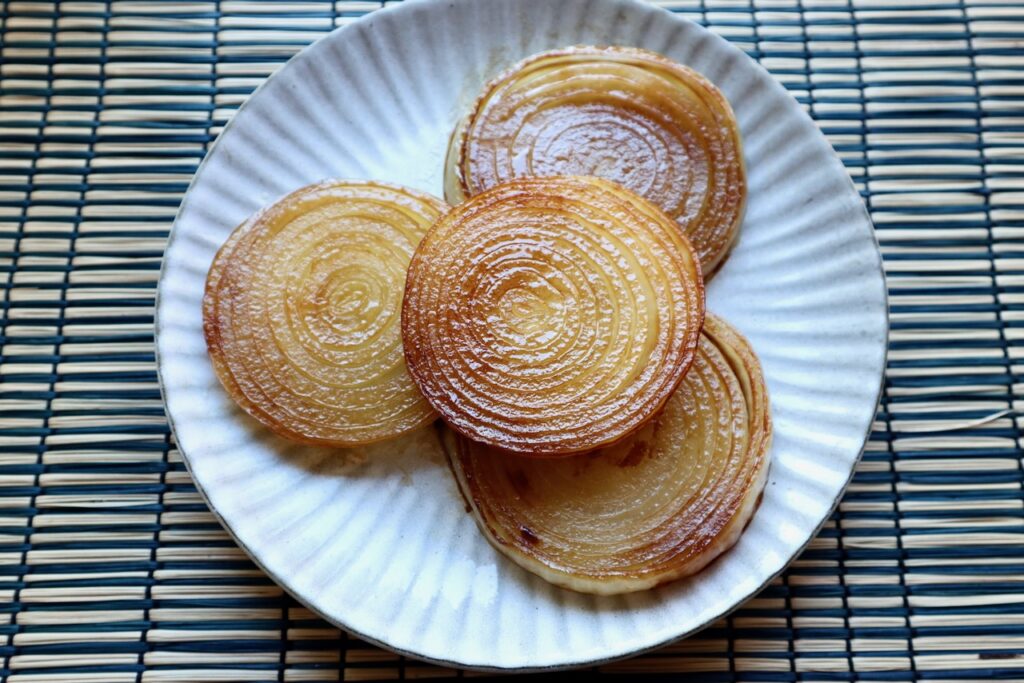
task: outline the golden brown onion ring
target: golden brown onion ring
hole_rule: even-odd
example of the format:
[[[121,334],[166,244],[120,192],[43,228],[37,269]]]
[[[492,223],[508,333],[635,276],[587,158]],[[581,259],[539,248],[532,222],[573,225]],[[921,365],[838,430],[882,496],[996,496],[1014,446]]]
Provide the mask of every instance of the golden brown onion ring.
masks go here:
[[[609,448],[559,459],[528,458],[500,453],[447,431],[442,435],[456,479],[483,533],[495,548],[527,570],[559,586],[590,593],[615,594],[641,590],[697,572],[735,543],[755,510],[767,476],[771,426],[767,394],[758,360],[746,340],[725,322],[708,315],[696,361],[662,412],[637,432]]]
[[[739,128],[729,104],[717,87],[696,72],[655,53],[627,47],[578,47],[545,52],[527,59],[488,83],[472,110],[453,134],[446,164],[446,196],[453,205],[496,184],[518,177],[556,175],[596,175],[619,183],[649,199],[679,224],[694,246],[707,278],[719,267],[737,237],[747,192]]]
[[[393,437],[433,421],[437,417],[407,374],[400,335],[400,309],[409,259],[426,230],[449,207],[432,196],[381,183],[332,181],[299,189],[239,225],[219,251],[209,271],[204,300],[204,332],[214,368],[226,391],[244,410],[278,434],[297,441],[329,445],[354,446]]]
[[[515,180],[478,194],[439,220],[424,237],[410,264],[403,310],[403,338],[409,370],[431,404],[454,429],[473,439],[508,450],[539,455],[561,455],[600,447],[618,440],[653,416],[675,389],[694,357],[704,312],[704,290],[699,265],[689,245],[674,223],[649,202],[613,183],[595,178],[546,177]]]

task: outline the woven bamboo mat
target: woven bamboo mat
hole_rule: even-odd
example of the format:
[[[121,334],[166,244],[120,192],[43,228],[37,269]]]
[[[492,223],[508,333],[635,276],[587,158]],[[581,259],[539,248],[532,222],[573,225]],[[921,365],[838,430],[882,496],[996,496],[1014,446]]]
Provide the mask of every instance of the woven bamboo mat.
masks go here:
[[[251,564],[205,509],[175,451],[160,404],[153,362],[153,298],[164,239],[190,176],[232,111],[264,77],[314,38],[379,6],[376,2],[4,2],[0,13],[0,270],[4,284],[0,374],[0,678],[11,681],[306,681],[432,677],[455,673],[397,657],[339,633],[298,606]],[[886,392],[867,452],[841,508],[810,548],[780,580],[734,615],[695,637],[658,652],[601,668],[601,674],[687,675],[689,681],[1024,680],[1024,478],[1018,417],[1024,336],[1024,3],[995,0],[680,0],[663,4],[727,37],[771,69],[815,117],[845,161],[874,215],[890,281],[893,334]]]

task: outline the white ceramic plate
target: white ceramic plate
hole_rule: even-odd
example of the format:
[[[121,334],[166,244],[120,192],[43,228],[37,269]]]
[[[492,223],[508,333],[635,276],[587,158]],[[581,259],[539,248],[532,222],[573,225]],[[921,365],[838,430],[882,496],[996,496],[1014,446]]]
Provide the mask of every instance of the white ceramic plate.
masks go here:
[[[388,8],[333,33],[305,50],[267,81],[235,115],[198,171],[178,214],[166,252],[157,308],[158,367],[169,419],[195,481],[214,512],[256,562],[302,602],[338,625],[381,645],[424,659],[471,667],[515,669],[571,666],[623,657],[689,634],[733,609],[774,577],[806,545],[832,510],[855,466],[875,412],[886,352],[886,298],[880,258],[869,217],[844,169],[809,117],[769,74],[721,38],[668,12],[627,0],[423,0]],[[207,268],[231,229],[254,210],[299,187],[329,177],[382,179],[442,195],[442,157],[451,128],[486,79],[525,55],[572,44],[620,44],[653,49],[703,72],[727,94],[742,127],[749,177],[749,203],[738,246],[708,289],[708,308],[732,322],[752,340],[767,373],[775,430],[770,479],[760,509],[736,547],[695,578],[625,597],[600,598],[559,590],[520,570],[489,547],[466,512],[431,433],[375,448],[364,467],[344,467],[335,453],[288,444],[274,437],[234,407],[212,373],[201,330],[201,299]]]

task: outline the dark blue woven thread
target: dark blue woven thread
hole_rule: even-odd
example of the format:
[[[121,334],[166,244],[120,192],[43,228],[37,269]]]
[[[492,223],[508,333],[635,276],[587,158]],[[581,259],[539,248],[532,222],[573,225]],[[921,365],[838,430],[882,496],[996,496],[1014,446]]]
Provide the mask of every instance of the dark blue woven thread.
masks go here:
[[[889,389],[887,385],[883,390],[880,409],[886,414],[881,418],[885,420],[886,432],[884,439],[888,456],[890,471],[894,472],[891,488],[894,500],[892,504],[898,528],[900,513],[900,498],[892,440],[892,420],[891,413],[888,409]],[[899,575],[906,628],[906,646],[910,667],[910,675],[916,680],[915,663],[913,648],[913,634],[910,621],[912,612],[907,595],[903,574],[906,570],[904,563],[904,551],[901,534],[896,533],[899,568]],[[849,610],[847,610],[845,639],[848,665],[850,672],[855,671],[855,667],[850,639],[854,631],[849,622]],[[864,147],[860,154],[865,170],[871,166],[867,156],[868,142],[866,131],[862,131],[861,137]],[[862,81],[856,85],[860,101],[862,114],[867,117],[864,93],[866,85]],[[870,179],[864,174],[865,202],[870,212],[874,210],[871,194],[868,190]],[[861,36],[855,21],[852,25],[852,34],[857,43],[858,53],[861,45]],[[845,594],[844,599],[849,600],[844,568],[841,578]],[[852,2],[848,2],[851,19],[857,15]],[[858,70],[862,70],[862,54],[857,59]],[[841,547],[840,552],[844,558],[846,552]],[[843,531],[842,519],[839,532]]]
[[[45,451],[44,436],[40,434],[40,444],[36,451],[36,466],[33,473],[33,484],[30,491],[30,496],[21,554],[21,575],[16,583],[11,609],[12,617],[12,627],[9,634],[10,646],[5,654],[4,665],[0,675],[6,678],[11,670],[11,657],[18,651],[14,641],[20,630],[18,619],[22,607],[21,592],[25,585],[27,576],[31,571],[27,559],[31,544],[33,520],[37,511],[36,498],[40,489],[39,480],[43,467],[42,462]],[[18,262],[22,254],[20,248],[25,229],[25,224],[28,219],[28,203],[20,207],[19,226],[16,236],[14,252],[11,256],[13,266],[5,292],[5,301],[9,304]],[[36,160],[41,154],[41,145],[36,142],[35,157],[27,175],[28,181],[25,191],[28,198],[35,189]],[[52,391],[47,399],[43,419],[43,428],[45,433],[51,414]],[[56,22],[52,22],[50,31],[51,41],[47,49],[52,58],[56,33]],[[53,77],[52,72],[47,74],[47,90],[52,92]],[[9,320],[5,314],[3,322],[4,339],[6,340]],[[45,113],[39,124],[40,132],[46,123]],[[0,364],[8,360],[0,353]],[[2,51],[5,40],[0,46]]]
[[[1003,315],[1021,310],[1020,304],[1002,304],[1001,297],[1021,292],[1022,287],[1000,286],[994,281],[996,264],[1020,257],[1021,247],[1006,237],[999,239],[1003,250],[994,250],[991,180],[1021,180],[1021,161],[1000,158],[997,163],[1007,170],[980,172],[965,167],[980,163],[976,158],[954,158],[946,155],[938,162],[966,168],[963,172],[944,173],[943,179],[981,182],[981,188],[970,193],[984,199],[984,219],[949,218],[968,207],[899,207],[895,209],[930,219],[927,223],[879,223],[881,236],[896,229],[917,232],[923,229],[942,231],[960,228],[981,228],[987,237],[933,237],[927,241],[909,239],[885,241],[886,248],[956,247],[959,252],[930,257],[945,264],[940,274],[971,274],[991,278],[991,285],[951,284],[927,290],[929,294],[992,296],[994,304],[902,304],[899,299],[915,292],[908,284],[923,274],[901,265],[919,257],[914,254],[886,253],[887,264],[903,269],[890,280],[894,314],[995,314],[995,320],[925,323],[895,318],[894,331],[914,331],[944,328],[969,331],[989,329],[998,333],[997,340],[935,340],[895,341],[892,349],[901,351],[939,349],[974,352],[970,359],[893,360],[890,370],[961,368],[952,378],[890,376],[879,418],[886,431],[873,434],[873,442],[886,445],[884,451],[869,451],[864,462],[910,463],[924,459],[991,458],[1017,459],[1013,468],[979,472],[933,469],[923,472],[861,472],[854,483],[865,486],[882,485],[888,492],[855,490],[846,499],[852,502],[887,502],[897,507],[893,514],[851,511],[843,513],[842,522],[881,519],[897,519],[895,529],[845,528],[845,523],[823,534],[838,541],[840,548],[808,550],[803,559],[826,561],[844,567],[849,576],[895,576],[897,584],[802,585],[798,580],[813,576],[836,576],[836,571],[827,567],[799,566],[788,572],[782,585],[767,589],[765,599],[782,599],[782,610],[752,607],[738,613],[728,629],[714,629],[700,637],[727,641],[727,672],[690,675],[688,680],[854,680],[854,673],[810,672],[799,670],[792,640],[835,638],[847,643],[841,651],[821,653],[801,652],[798,658],[805,663],[824,657],[878,657],[878,653],[852,651],[851,638],[885,638],[906,640],[907,648],[880,653],[915,658],[932,652],[914,652],[914,639],[953,635],[967,648],[975,637],[1020,635],[1021,629],[1012,625],[892,627],[857,628],[849,619],[870,616],[886,616],[910,619],[910,598],[1019,594],[1023,588],[1014,579],[1024,568],[1024,552],[1021,547],[996,545],[919,548],[908,541],[950,531],[952,527],[925,530],[910,526],[917,520],[946,517],[949,513],[899,509],[900,504],[930,501],[975,500],[986,504],[983,509],[956,513],[958,519],[979,519],[977,524],[959,533],[1021,532],[1021,510],[996,508],[999,503],[1021,503],[1020,451],[1015,448],[995,447],[913,451],[899,445],[892,431],[893,423],[910,417],[926,420],[971,420],[990,414],[989,408],[965,409],[965,405],[980,405],[981,400],[1009,403],[1013,398],[1011,383],[1021,379],[1012,374],[1007,354],[1011,344],[1005,335],[1022,324]],[[17,338],[18,345],[41,347],[38,355],[3,355],[4,376],[0,377],[0,399],[32,399],[46,402],[47,409],[21,411],[7,416],[41,420],[42,427],[3,428],[0,432],[4,437],[58,437],[73,434],[122,434],[131,441],[98,440],[90,446],[120,451],[151,451],[165,457],[167,434],[165,427],[117,427],[119,420],[153,414],[150,408],[105,409],[112,423],[112,429],[53,427],[54,399],[109,399],[112,392],[94,389],[58,388],[58,384],[91,379],[108,382],[130,380],[152,382],[152,371],[81,373],[73,368],[83,361],[151,361],[151,354],[101,351],[85,356],[69,356],[44,352],[42,347],[87,343],[130,343],[149,340],[148,334],[117,329],[117,323],[150,324],[151,296],[136,293],[89,302],[68,301],[69,292],[86,286],[72,277],[102,271],[103,266],[69,264],[77,249],[58,251],[21,247],[29,208],[34,222],[53,219],[60,228],[33,231],[32,238],[77,239],[83,209],[105,212],[110,223],[133,221],[166,230],[167,220],[162,211],[175,207],[185,180],[139,184],[121,180],[105,182],[104,173],[131,172],[133,167],[109,168],[92,165],[124,154],[100,148],[91,154],[75,150],[41,152],[41,146],[64,142],[93,146],[115,142],[130,144],[138,139],[134,133],[120,133],[117,125],[102,133],[88,125],[67,125],[57,132],[44,132],[26,117],[38,113],[81,111],[100,113],[98,106],[65,104],[55,107],[50,104],[54,96],[107,94],[117,96],[135,93],[133,85],[106,89],[101,82],[87,79],[56,85],[51,67],[48,77],[12,84],[9,78],[0,83],[0,96],[40,96],[46,104],[5,104],[5,111],[26,114],[25,122],[6,121],[0,134],[0,154],[6,160],[28,160],[31,164],[26,180],[7,181],[13,174],[0,170],[0,209],[17,211],[22,216],[15,229],[0,229],[0,239],[12,239],[11,251],[0,251],[0,258],[15,258],[15,265],[0,268],[10,274],[59,273],[61,282],[43,286],[46,291],[60,291],[61,302],[40,303],[11,300],[13,285],[5,286],[3,340],[7,344],[11,317],[26,309],[49,310],[44,320],[17,320],[18,329],[38,329],[38,335]],[[682,13],[719,29],[749,29],[750,38],[741,38],[736,41],[757,58],[795,57],[804,60],[832,55],[858,59],[905,55],[972,57],[970,65],[941,68],[956,75],[946,84],[973,88],[973,95],[922,97],[916,101],[932,104],[932,111],[918,114],[919,129],[937,132],[1023,132],[1017,123],[991,125],[992,117],[1019,114],[1019,105],[1011,98],[1000,96],[985,97],[994,107],[982,113],[978,89],[982,85],[1021,85],[1024,75],[1019,67],[1004,67],[1011,76],[979,80],[977,58],[1020,55],[1019,48],[976,47],[970,50],[951,44],[933,49],[900,32],[902,18],[862,18],[861,22],[884,28],[888,36],[905,39],[904,49],[880,48],[868,42],[859,50],[828,51],[843,37],[815,37],[816,46],[806,46],[807,26],[859,26],[847,18],[808,18],[802,6],[771,9],[772,18],[757,17],[750,6],[731,6],[702,13],[707,8]],[[27,571],[24,558],[28,550],[108,548],[112,554],[130,548],[145,549],[150,560],[142,562],[116,560],[87,567],[95,571],[142,571],[150,578],[70,579],[50,579],[32,586],[49,587],[144,585],[147,592],[143,600],[107,600],[102,607],[142,610],[143,622],[128,621],[82,627],[12,626],[5,629],[10,638],[17,632],[141,630],[146,634],[153,626],[183,632],[208,628],[268,628],[281,630],[304,626],[288,619],[289,600],[267,601],[245,598],[176,599],[163,602],[164,606],[226,609],[268,606],[281,611],[279,618],[258,620],[180,621],[151,624],[152,588],[180,585],[266,585],[263,579],[154,580],[157,548],[173,544],[130,540],[38,542],[28,545],[34,528],[34,509],[26,509],[28,520],[25,526],[5,527],[1,533],[18,535],[24,541],[2,543],[2,551],[21,555],[20,565],[0,565],[0,580],[19,597]],[[909,163],[935,164],[936,158],[923,155],[934,147],[913,138],[882,142],[866,139],[868,121],[873,125],[869,132],[903,132],[900,127],[875,125],[904,115],[883,113],[855,114],[828,111],[821,105],[854,104],[864,113],[868,98],[864,89],[892,90],[902,84],[896,79],[866,80],[862,69],[843,66],[815,66],[812,73],[827,79],[810,83],[811,66],[805,61],[803,66],[779,68],[775,72],[798,80],[789,86],[800,94],[828,134],[851,134],[860,141],[838,143],[839,152],[857,155],[846,160],[851,169],[885,170]],[[0,465],[0,475],[28,475],[34,483],[2,486],[0,497],[22,496],[34,501],[36,496],[90,493],[97,495],[156,494],[158,502],[129,508],[127,512],[169,513],[203,509],[199,505],[175,503],[168,495],[185,491],[187,487],[166,484],[170,472],[181,473],[180,465],[149,463],[42,464],[43,453],[59,454],[74,449],[69,446],[49,443],[45,448],[32,445],[2,446],[3,453],[35,455],[35,464]],[[210,128],[224,123],[213,118],[212,96],[247,92],[248,86],[222,85],[205,74],[162,74],[148,79],[168,84],[162,87],[146,86],[146,93],[204,95],[211,98],[211,105],[153,102],[131,108],[153,115],[154,120],[138,127],[158,133],[162,142],[191,144],[204,148],[213,138]],[[947,583],[920,585],[904,580],[923,569],[913,563],[924,560],[942,561],[969,557],[1014,560],[1010,565],[991,565],[983,570],[1000,581],[982,585]],[[224,642],[192,641],[185,644],[146,644],[146,652],[207,652],[211,653],[280,652],[283,641],[286,651],[338,648],[337,641],[282,640],[278,641],[237,640]],[[913,675],[919,678],[1008,678],[1019,672],[1008,658],[1024,654],[1016,647],[992,649],[982,668],[944,671],[922,670],[858,673],[855,678],[866,680],[906,680]],[[910,10],[912,23],[929,25],[929,35],[954,40],[979,39],[996,34],[991,30],[972,34],[964,21],[964,2],[935,2],[925,7],[888,6],[890,10]],[[157,473],[160,479],[156,483],[121,485],[81,485],[39,486],[40,477],[47,474],[101,472],[129,475]],[[753,657],[786,660],[785,671],[750,671],[737,667],[736,642],[758,639],[782,640],[789,645],[786,652],[756,652]],[[176,19],[219,19],[219,12],[177,11],[163,1],[118,16],[120,30],[151,29],[156,6]],[[145,657],[138,643],[91,646],[87,644],[32,646],[5,649],[4,674],[14,654],[108,652],[133,652]],[[110,63],[171,61],[182,65],[241,66],[259,61],[259,57],[223,54],[206,57],[183,53],[170,58],[110,56]],[[159,37],[151,41],[114,41],[119,46],[160,44],[181,48],[210,46],[210,41],[196,36],[205,28],[176,25],[158,29]],[[960,607],[943,605],[914,608],[915,615],[1020,615],[1024,609],[1010,602],[988,606]],[[170,149],[146,152],[147,171],[189,173],[195,165],[183,152]],[[162,567],[169,570],[243,569],[249,565],[243,562],[174,560]],[[46,180],[37,180],[37,163],[42,158],[75,161],[93,172],[82,184],[70,177],[84,174],[78,169],[46,169]],[[159,250],[139,249],[127,255],[133,261],[118,268],[151,274],[157,265]],[[38,613],[61,609],[80,609],[78,604],[23,603],[17,598],[6,609],[16,613]],[[900,407],[921,399],[948,402],[950,410],[921,417]],[[816,616],[844,619],[844,628],[793,628],[793,617],[807,618]],[[101,17],[108,25],[113,17],[109,11],[82,10],[78,3],[63,2],[60,17]],[[171,525],[113,524],[102,527],[105,531],[156,533],[178,529]],[[83,565],[57,565],[34,562],[33,574],[57,576],[83,571]],[[88,316],[74,318],[75,325],[90,323],[108,326],[106,332],[66,332],[69,316],[87,308],[96,310]],[[842,598],[844,609],[795,607],[792,601],[824,597]],[[181,125],[167,116],[180,111],[207,112],[206,126]],[[45,54],[4,59],[7,64],[53,67],[56,59]],[[6,25],[13,12],[6,3],[0,11],[4,23],[3,56],[10,52],[10,38],[28,31]],[[316,17],[333,19],[338,10],[334,7],[322,12],[290,11],[273,14],[282,20]],[[41,190],[60,190],[80,194],[78,199],[67,198],[31,203],[29,197]],[[890,216],[895,211],[874,200],[890,195],[889,191],[864,192],[878,219]],[[1017,428],[979,427],[965,433],[977,436],[1019,437]],[[901,607],[865,607],[849,601],[871,596],[897,598]],[[941,150],[975,152],[985,164],[985,148],[977,142],[943,143]],[[236,664],[257,671],[268,680],[280,679],[284,667],[278,664]],[[846,546],[860,539],[893,539],[895,549],[870,549]],[[738,628],[753,617],[780,618],[785,628]],[[916,492],[895,487],[897,482],[903,485],[955,485],[964,490]],[[763,28],[797,27],[802,34],[770,39],[759,33]],[[138,666],[82,666],[63,669],[70,671],[139,671]],[[948,577],[980,573],[979,567],[942,566],[941,572]],[[16,9],[19,18],[53,18],[55,14],[23,6]],[[120,198],[87,201],[84,192],[99,189],[121,193]],[[162,197],[140,204],[129,195],[134,190],[161,193]],[[128,232],[89,233],[89,237],[128,235],[142,239],[155,233],[139,230]],[[352,669],[384,667],[395,671],[396,660],[347,665]],[[270,44],[257,40],[227,40],[217,43],[226,48]],[[157,398],[154,388],[131,389],[128,395],[144,401]],[[873,174],[871,182],[908,178],[907,171]],[[995,527],[982,519],[996,515],[1017,520],[1013,526]],[[1020,40],[1024,26],[1017,20],[1003,36]],[[85,530],[87,526],[69,524],[44,530],[70,533]],[[851,561],[894,561],[897,566],[851,566]],[[899,152],[898,159],[868,159],[867,154],[882,151]],[[1017,485],[1017,489],[972,490],[965,487],[980,485]],[[118,207],[133,207],[139,215],[123,218],[112,214]],[[27,265],[26,261],[40,257],[56,258],[59,264]],[[957,270],[968,257],[986,265],[966,271]],[[902,102],[901,96],[873,96],[870,103]],[[967,385],[987,385],[984,396],[965,393]],[[945,19],[927,15],[934,10],[951,10],[959,15]],[[52,54],[54,39],[29,42]],[[989,143],[990,150],[999,151],[1015,147],[1014,143]],[[205,541],[210,550],[231,546],[229,541]],[[13,387],[17,382],[45,384],[46,389]],[[917,388],[927,392],[912,397],[893,393]],[[95,39],[75,41],[80,47],[101,46]],[[237,20],[256,19],[257,12],[232,15]],[[827,93],[838,86],[853,91],[854,95]],[[997,361],[981,355],[993,349],[1001,354]],[[49,365],[50,370],[29,369],[29,363]],[[100,63],[95,57],[80,57],[78,63]],[[961,111],[950,107],[965,102],[975,106]],[[1020,221],[1001,221],[1001,225],[1021,228]],[[277,41],[276,45],[303,43],[304,39]],[[368,647],[354,642],[347,644],[354,652]],[[104,111],[116,111],[125,105],[107,104]],[[22,669],[40,675],[58,670]],[[187,530],[200,532],[205,525],[190,524]],[[981,374],[995,366],[1001,370],[996,374]],[[971,5],[971,11],[998,4]],[[849,84],[839,79],[851,75],[857,78]],[[1001,274],[1020,274],[1020,269],[1005,270]],[[883,67],[879,73],[893,72],[897,67]],[[939,653],[974,651],[952,648]],[[60,409],[60,418],[76,413]],[[67,183],[52,179],[67,175]],[[8,192],[21,194],[27,199],[18,199]],[[62,215],[68,209],[79,217]],[[936,69],[918,68],[922,74]],[[29,147],[10,148],[19,143]]]

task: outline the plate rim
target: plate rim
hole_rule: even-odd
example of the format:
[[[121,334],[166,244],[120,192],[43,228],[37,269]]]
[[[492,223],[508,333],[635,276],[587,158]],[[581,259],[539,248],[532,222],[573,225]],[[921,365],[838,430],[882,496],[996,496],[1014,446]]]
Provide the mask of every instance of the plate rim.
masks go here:
[[[222,128],[196,168],[177,209],[163,249],[154,300],[154,356],[160,399],[171,434],[190,478],[204,503],[221,526],[254,564],[278,586],[301,605],[326,622],[373,645],[406,657],[444,667],[492,673],[529,673],[562,671],[617,662],[656,650],[700,632],[715,622],[732,614],[774,581],[805,551],[834,513],[854,476],[868,444],[874,419],[867,420],[860,449],[850,465],[846,479],[829,505],[826,513],[805,541],[782,563],[781,567],[735,601],[731,607],[682,632],[657,641],[604,657],[579,658],[569,655],[561,663],[532,666],[508,666],[471,663],[431,656],[398,647],[363,633],[337,617],[327,614],[288,585],[287,581],[265,566],[259,555],[237,536],[233,528],[212,503],[203,484],[193,471],[191,460],[178,439],[175,419],[169,408],[161,349],[161,302],[168,261],[167,255],[179,233],[179,221],[189,204],[193,189],[221,140],[237,121],[238,116],[267,85],[293,64],[309,58],[314,47],[329,40],[335,40],[380,15],[402,14],[411,8],[467,5],[475,0],[405,0],[370,11],[352,22],[333,29],[301,49],[273,71],[242,102]],[[759,62],[731,42],[696,22],[648,0],[601,0],[611,5],[617,5],[627,11],[652,12],[660,20],[689,25],[723,48],[743,56],[747,65],[759,71],[768,84],[794,102],[800,115],[810,122],[819,137],[827,146],[833,162],[838,163],[850,191],[859,198],[855,210],[861,214],[873,245],[874,269],[881,284],[882,296],[880,303],[883,325],[882,349],[873,412],[877,415],[885,384],[891,330],[887,280],[877,234],[872,218],[853,181],[835,150],[810,116],[781,83]]]

